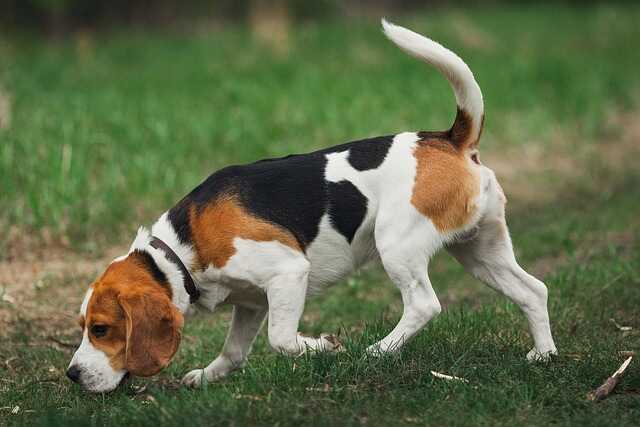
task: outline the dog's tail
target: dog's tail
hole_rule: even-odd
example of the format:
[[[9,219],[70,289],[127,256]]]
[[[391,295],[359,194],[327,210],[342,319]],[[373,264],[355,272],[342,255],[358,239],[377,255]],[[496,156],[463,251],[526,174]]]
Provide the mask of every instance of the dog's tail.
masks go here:
[[[405,28],[390,23],[383,19],[382,24],[385,35],[403,50],[409,54],[436,67],[450,83],[454,91],[457,104],[457,114],[453,125],[449,132],[451,141],[455,146],[461,149],[476,145],[479,140],[483,125],[484,111],[483,97],[480,88],[467,64],[453,52],[434,41]]]

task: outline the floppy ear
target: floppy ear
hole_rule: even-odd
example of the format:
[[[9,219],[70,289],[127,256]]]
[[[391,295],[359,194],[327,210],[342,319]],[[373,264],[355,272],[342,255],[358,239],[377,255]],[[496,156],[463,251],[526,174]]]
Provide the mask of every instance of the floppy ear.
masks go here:
[[[117,298],[126,316],[126,352],[125,367],[132,375],[141,376],[153,376],[168,364],[178,348],[181,337],[181,329],[183,325],[183,316],[171,302],[167,295],[161,292],[122,294]]]

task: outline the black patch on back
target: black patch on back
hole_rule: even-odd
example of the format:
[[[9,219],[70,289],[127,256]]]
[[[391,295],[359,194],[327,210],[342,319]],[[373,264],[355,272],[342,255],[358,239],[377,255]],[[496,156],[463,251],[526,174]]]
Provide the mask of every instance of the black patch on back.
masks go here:
[[[226,167],[212,174],[169,211],[168,217],[182,244],[192,244],[192,232],[189,215],[192,206],[199,211],[223,195],[235,196],[251,214],[281,226],[292,233],[304,250],[314,240],[318,233],[320,220],[330,207],[330,197],[336,198],[331,206],[334,213],[332,222],[350,241],[365,215],[367,199],[352,184],[344,185],[339,183],[335,189],[329,189],[329,183],[324,178],[327,160],[325,155],[350,150],[348,161],[356,170],[365,170],[377,167],[382,163],[392,143],[393,135],[352,142],[309,153],[264,160],[245,165]],[[354,208],[353,212],[338,212]]]
[[[336,183],[328,182],[329,216],[332,225],[351,243],[355,234],[365,217],[367,210],[368,199],[359,191],[355,185],[348,181],[344,180]]]
[[[282,226],[293,234],[302,248],[306,248],[317,235],[320,220],[325,210],[326,196],[324,172],[327,161],[324,154],[308,154],[310,155],[289,156],[284,159],[258,162],[241,168],[235,171],[234,180],[239,181],[236,190],[244,206],[255,215]]]
[[[393,140],[393,136],[384,136],[361,141],[360,141],[349,148],[349,153],[348,160],[352,167],[360,171],[374,169],[380,166],[384,160],[391,146]]]
[[[160,270],[152,256],[148,252],[140,250],[134,250],[132,254],[138,261],[140,261],[147,270],[153,277],[157,282],[164,285],[168,283],[168,280],[164,272]]]

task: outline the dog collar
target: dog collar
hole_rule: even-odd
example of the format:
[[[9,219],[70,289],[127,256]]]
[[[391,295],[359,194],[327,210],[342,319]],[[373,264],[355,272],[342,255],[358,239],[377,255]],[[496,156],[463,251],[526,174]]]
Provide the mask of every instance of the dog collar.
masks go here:
[[[191,275],[176,253],[162,240],[154,236],[153,235],[149,244],[154,248],[163,251],[168,259],[176,265],[181,272],[183,276],[184,287],[190,298],[190,303],[193,304],[200,298],[200,292],[195,283]]]

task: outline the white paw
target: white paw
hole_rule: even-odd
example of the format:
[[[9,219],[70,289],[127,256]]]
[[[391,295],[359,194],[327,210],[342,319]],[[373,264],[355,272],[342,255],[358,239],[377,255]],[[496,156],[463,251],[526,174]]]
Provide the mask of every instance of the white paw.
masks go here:
[[[543,351],[539,351],[534,348],[528,352],[526,357],[529,362],[546,362],[550,360],[552,355],[557,355],[557,351],[555,348],[551,350]]]
[[[327,334],[323,334],[318,338],[307,337],[300,333],[298,333],[298,344],[301,348],[300,352],[297,356],[303,355],[306,351],[319,352],[339,352],[344,351],[344,347],[335,335]]]
[[[193,388],[198,388],[210,381],[206,376],[206,371],[203,369],[195,369],[186,374],[183,378],[181,382],[182,385]]]

